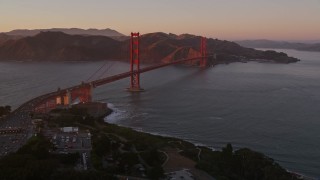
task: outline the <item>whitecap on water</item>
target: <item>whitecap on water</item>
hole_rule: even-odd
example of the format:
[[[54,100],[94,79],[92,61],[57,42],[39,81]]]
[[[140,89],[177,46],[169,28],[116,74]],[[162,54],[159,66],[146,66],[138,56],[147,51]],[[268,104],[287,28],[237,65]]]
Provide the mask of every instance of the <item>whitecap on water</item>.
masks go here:
[[[210,118],[208,119],[219,120],[223,120],[223,118],[221,117],[216,117],[212,116],[207,118]]]
[[[127,111],[121,110],[119,109],[114,106],[113,104],[109,103],[107,104],[109,108],[113,110],[113,112],[104,118],[104,121],[110,123],[116,123],[122,119],[126,117],[127,117],[126,112]]]

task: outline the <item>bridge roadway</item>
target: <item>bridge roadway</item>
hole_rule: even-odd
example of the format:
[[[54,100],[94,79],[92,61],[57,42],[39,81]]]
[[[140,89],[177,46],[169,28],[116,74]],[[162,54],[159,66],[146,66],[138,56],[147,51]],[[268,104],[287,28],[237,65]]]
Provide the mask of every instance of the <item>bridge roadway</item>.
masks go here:
[[[54,98],[60,95],[64,94],[68,91],[71,91],[75,89],[79,89],[83,87],[85,87],[92,86],[93,88],[122,79],[129,77],[133,74],[138,73],[142,73],[150,71],[156,69],[172,65],[190,61],[202,59],[200,58],[207,58],[211,56],[202,56],[204,57],[199,57],[184,59],[179,60],[167,63],[162,63],[154,65],[149,66],[144,68],[142,68],[138,71],[136,70],[132,72],[130,71],[122,73],[108,77],[93,81],[84,83],[84,81],[82,84],[63,89],[46,94],[37,97],[28,101],[23,104],[12,113],[18,112],[22,110],[29,109],[29,110],[33,109],[36,105],[46,101],[51,98]]]
[[[156,69],[172,65],[195,60],[199,60],[199,58],[208,58],[206,57],[198,57],[194,58],[184,59],[167,63],[163,63],[150,66],[143,68],[142,68],[138,71],[136,70],[132,72],[130,71],[112,76],[105,78],[93,81],[86,84],[87,85],[91,85],[94,87],[96,87],[109,83],[122,79],[126,78],[131,76],[131,74],[140,73],[140,74],[146,72]],[[73,87],[70,88],[67,90],[71,90]],[[76,86],[76,88],[79,88],[79,86]]]

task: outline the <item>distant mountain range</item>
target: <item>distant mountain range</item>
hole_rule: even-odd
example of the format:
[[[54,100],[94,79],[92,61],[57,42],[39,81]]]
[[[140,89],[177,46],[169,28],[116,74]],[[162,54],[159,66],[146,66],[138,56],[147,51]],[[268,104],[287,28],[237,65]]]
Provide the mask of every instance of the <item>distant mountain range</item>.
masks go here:
[[[22,29],[13,30],[9,32],[4,33],[8,35],[19,36],[33,36],[38,34],[41,32],[61,32],[72,35],[98,35],[111,37],[124,36],[126,36],[114,30],[108,28],[106,29],[89,29],[71,28],[53,28],[49,29],[36,29],[32,30]]]
[[[105,36],[110,37],[116,40],[125,40],[129,39],[129,37],[115,30],[107,28],[108,29],[95,29],[91,28],[91,29],[70,28],[51,28],[49,29],[35,29],[31,30],[25,29],[18,29],[7,32],[0,33],[0,44],[9,38],[14,39],[16,39],[29,36],[34,36],[42,32],[62,32],[66,34],[73,35],[94,36]],[[7,37],[4,36],[6,35]]]
[[[104,60],[109,59],[127,61],[129,60],[129,39],[117,40],[106,36],[98,35],[71,35],[63,32],[49,31],[43,31],[33,36],[27,36],[22,33],[2,34],[4,40],[0,44],[0,60],[24,60],[43,61],[83,61]],[[168,62],[178,59],[199,56],[200,37],[188,34],[178,35],[158,32],[146,34],[141,36],[141,44],[140,48],[141,52],[141,62],[148,63]],[[278,53],[274,51],[261,51],[243,47],[233,42],[219,40],[217,39],[208,39],[207,44],[208,52],[216,55],[217,60],[213,63],[227,63],[237,61],[260,60],[265,60],[284,63],[295,62],[299,60],[295,58],[289,57],[284,53]],[[197,61],[191,63],[194,65]]]
[[[261,40],[260,40],[245,40],[241,41],[234,41],[237,43],[245,47],[256,48],[264,48],[283,49],[293,49],[303,51],[315,51],[320,52],[320,43],[315,43],[311,44],[305,43],[298,43],[282,41]]]

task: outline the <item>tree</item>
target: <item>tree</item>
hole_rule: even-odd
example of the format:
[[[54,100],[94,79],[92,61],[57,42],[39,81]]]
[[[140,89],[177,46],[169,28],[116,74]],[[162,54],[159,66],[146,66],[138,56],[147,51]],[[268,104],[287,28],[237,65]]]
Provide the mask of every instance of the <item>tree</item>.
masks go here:
[[[4,107],[5,111],[9,114],[11,111],[11,106],[8,106],[8,105]]]
[[[0,106],[0,116],[5,115],[6,115],[10,114],[11,110],[11,106],[7,106],[9,105],[5,106]]]
[[[227,156],[231,157],[233,153],[233,148],[231,144],[229,142],[224,149],[223,147],[222,149],[222,153],[226,156]]]
[[[154,166],[160,165],[162,164],[161,161],[160,155],[156,148],[152,148],[152,149],[141,154],[143,159],[149,164],[147,165]]]
[[[156,166],[152,168],[150,168],[147,172],[147,176],[151,179],[157,179],[165,177],[163,168],[160,166]]]

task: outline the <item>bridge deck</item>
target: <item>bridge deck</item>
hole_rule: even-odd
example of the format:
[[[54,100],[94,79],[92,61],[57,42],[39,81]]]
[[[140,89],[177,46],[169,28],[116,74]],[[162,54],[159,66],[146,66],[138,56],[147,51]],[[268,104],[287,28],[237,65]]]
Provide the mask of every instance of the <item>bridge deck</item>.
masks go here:
[[[168,66],[185,62],[189,61],[198,60],[202,58],[208,58],[209,56],[203,56],[199,57],[191,58],[187,59],[183,59],[167,63],[163,63],[154,65],[148,67],[142,68],[138,71],[136,70],[132,72],[130,71],[119,74],[93,81],[74,86],[64,89],[46,94],[37,98],[37,103],[34,104],[40,104],[46,102],[49,98],[54,98],[59,95],[67,93],[67,91],[70,91],[83,88],[86,87],[98,87],[102,85],[117,81],[118,80],[123,79],[129,77],[133,74],[138,73],[143,73],[156,69]],[[31,103],[29,102],[28,102],[24,104]]]
[[[132,73],[142,73],[150,71],[156,69],[164,67],[171,65],[177,64],[185,62],[194,60],[198,60],[200,58],[208,58],[206,57],[198,57],[194,58],[184,59],[167,63],[163,63],[154,65],[148,67],[142,68],[138,71],[134,71],[132,72],[130,71],[112,76],[105,78],[93,81],[88,83],[88,84],[92,84],[93,87],[96,87],[109,83],[122,79],[126,78],[131,76]]]

